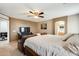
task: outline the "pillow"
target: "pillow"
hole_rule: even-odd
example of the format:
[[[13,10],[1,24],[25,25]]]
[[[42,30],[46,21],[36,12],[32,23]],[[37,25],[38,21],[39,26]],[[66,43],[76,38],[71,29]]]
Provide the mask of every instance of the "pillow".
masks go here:
[[[38,33],[36,35],[38,36],[42,34]]]
[[[69,34],[71,33],[64,35],[62,38],[63,41],[67,41],[67,39],[71,37],[73,34]]]
[[[70,43],[79,45],[79,34],[72,34],[74,35],[70,37],[66,42],[68,43],[69,42]]]
[[[64,48],[66,49],[77,55],[79,55],[79,34],[74,34],[69,38],[68,39],[65,43]],[[67,49],[67,48],[68,48],[69,49]]]
[[[68,49],[73,53],[77,55],[79,55],[79,45],[74,44],[70,43],[68,46]]]

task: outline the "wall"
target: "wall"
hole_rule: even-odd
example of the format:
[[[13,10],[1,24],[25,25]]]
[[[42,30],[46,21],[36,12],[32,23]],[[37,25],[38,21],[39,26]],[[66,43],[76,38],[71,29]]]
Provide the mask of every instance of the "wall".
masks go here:
[[[52,19],[53,20],[45,21],[46,24],[47,22],[47,30],[45,30],[41,29],[41,24],[44,22],[39,22],[38,25],[38,33],[45,33],[43,32],[50,34],[55,34],[55,22],[58,21],[65,21],[66,25],[64,26],[66,27],[65,31],[67,34],[67,16],[63,16],[65,17],[60,17]]]
[[[44,22],[47,23],[47,30],[45,30],[41,29],[41,23],[44,23],[42,22],[37,22],[39,23],[29,21],[21,20],[13,18],[10,18],[10,35],[11,41],[16,40],[17,40],[17,32],[19,31],[19,27],[23,26],[27,26],[31,27],[31,32],[36,33],[45,33],[43,32],[50,34],[54,34],[55,31],[54,28],[55,30],[54,23],[55,22],[59,20],[62,20],[66,22],[66,33],[79,33],[79,15],[72,15],[70,16],[66,17],[68,16],[62,17],[57,18],[47,21]]]
[[[64,20],[66,22],[66,27],[67,29],[66,29],[66,33],[79,33],[79,14],[71,15],[70,16],[65,16],[65,17],[58,17],[58,18],[53,19],[53,24],[54,24],[54,22],[58,21],[59,20],[60,21],[60,20]],[[55,28],[54,25],[53,26]],[[55,32],[55,31],[52,31]],[[53,29],[53,30],[55,30]]]
[[[68,33],[79,33],[79,15],[77,14],[75,15],[68,16],[68,25],[67,23],[68,29],[67,27]]]
[[[51,20],[49,21],[45,21],[46,24],[47,22],[47,29],[43,30],[45,29],[41,29],[41,24],[45,22],[39,22],[38,25],[38,33],[45,33],[52,34],[53,32],[53,21]]]
[[[26,27],[24,26],[30,27],[31,32],[36,33],[37,31],[36,27],[37,29],[37,23],[35,22],[27,21],[18,19],[12,18],[10,18],[10,38],[11,40],[9,41],[17,40],[18,39],[17,34],[18,30],[19,32],[19,27]]]

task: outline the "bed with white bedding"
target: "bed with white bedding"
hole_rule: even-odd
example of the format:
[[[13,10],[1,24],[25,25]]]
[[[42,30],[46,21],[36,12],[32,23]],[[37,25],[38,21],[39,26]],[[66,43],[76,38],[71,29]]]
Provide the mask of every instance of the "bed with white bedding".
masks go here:
[[[57,36],[56,35],[39,35],[39,36],[31,37],[25,40],[25,42],[24,42],[24,48],[26,46],[32,49],[33,51],[35,51],[38,55],[40,55],[40,56],[76,56],[76,55],[79,55],[78,52],[79,52],[78,43],[76,44],[75,43],[78,42],[78,39],[79,39],[79,34],[76,34],[76,35],[66,35],[65,37]],[[75,40],[76,42],[73,42]],[[66,40],[65,42],[64,40]],[[76,40],[75,39],[76,39]],[[73,44],[74,44],[74,45]],[[75,45],[75,46],[74,46]],[[76,47],[75,46],[76,46]]]

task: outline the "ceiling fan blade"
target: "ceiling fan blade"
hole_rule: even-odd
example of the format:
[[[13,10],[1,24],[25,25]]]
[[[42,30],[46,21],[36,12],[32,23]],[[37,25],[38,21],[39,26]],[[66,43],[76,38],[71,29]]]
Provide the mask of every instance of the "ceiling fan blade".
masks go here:
[[[40,12],[39,15],[45,14],[44,13],[44,12]]]
[[[33,14],[32,10],[31,12],[30,10],[29,12]]]
[[[44,18],[44,16],[40,16],[38,17]]]

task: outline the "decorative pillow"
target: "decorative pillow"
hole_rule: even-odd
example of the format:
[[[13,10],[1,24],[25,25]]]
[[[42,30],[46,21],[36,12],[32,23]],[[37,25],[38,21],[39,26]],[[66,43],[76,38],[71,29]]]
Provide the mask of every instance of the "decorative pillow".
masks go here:
[[[64,48],[68,50],[77,55],[79,55],[79,34],[73,34],[65,43]]]
[[[69,43],[68,42],[70,43],[79,45],[79,34],[74,34],[65,42]]]
[[[67,39],[71,37],[73,34],[69,33],[69,34],[64,35],[62,38],[63,41],[67,41]]]
[[[68,47],[71,52],[77,55],[79,55],[79,46],[75,44],[70,43]]]

